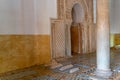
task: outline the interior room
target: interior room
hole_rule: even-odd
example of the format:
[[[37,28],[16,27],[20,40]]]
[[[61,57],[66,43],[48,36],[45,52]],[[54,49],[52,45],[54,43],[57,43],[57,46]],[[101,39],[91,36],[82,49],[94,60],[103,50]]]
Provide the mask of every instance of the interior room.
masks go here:
[[[120,14],[119,6],[120,8],[120,0],[0,0],[0,80],[120,80]]]

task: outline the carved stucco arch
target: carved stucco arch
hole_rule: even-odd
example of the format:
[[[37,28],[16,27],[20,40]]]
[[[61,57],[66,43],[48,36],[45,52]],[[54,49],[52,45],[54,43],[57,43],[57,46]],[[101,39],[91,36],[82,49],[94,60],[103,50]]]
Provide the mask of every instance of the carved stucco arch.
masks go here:
[[[71,32],[70,31],[72,23],[72,14],[71,16],[72,12],[71,14],[72,8],[75,6],[73,5],[79,4],[83,11],[84,15],[83,20],[80,24],[81,24],[83,29],[82,28],[82,32],[85,32],[83,31],[86,26],[87,28],[86,22],[88,21],[87,18],[87,14],[88,12],[87,7],[87,3],[86,5],[85,0],[71,0],[71,2],[67,1],[69,2],[66,2],[66,17],[65,21],[67,22],[65,22],[67,30],[66,33],[67,34],[66,38],[67,36],[66,41],[67,55],[67,56],[71,56]],[[83,40],[85,38],[83,34]],[[85,42],[82,44],[85,45]],[[83,48],[85,47],[84,45]],[[85,53],[85,50],[84,51]]]
[[[69,2],[66,2],[66,20],[72,21],[72,17],[71,13],[72,9],[73,8],[75,4],[79,4],[83,10],[84,12],[84,19],[87,14],[87,6],[85,5],[85,1],[83,0],[71,0],[71,2],[67,1]]]
[[[52,50],[51,48],[52,52],[51,50],[52,54],[52,58],[56,58],[60,57],[71,56],[71,48],[70,29],[72,21],[72,14],[71,16],[72,8],[73,8],[75,4],[79,4],[83,9],[84,13],[84,18],[82,23],[84,27],[87,27],[88,24],[85,24],[89,21],[88,14],[89,10],[88,9],[88,5],[86,1],[90,1],[88,0],[57,0],[57,8],[58,18],[56,19],[51,19],[51,38]],[[88,30],[87,28],[84,30]],[[86,43],[85,45],[87,46]],[[89,44],[88,42],[87,44]],[[87,49],[86,51],[88,51]]]

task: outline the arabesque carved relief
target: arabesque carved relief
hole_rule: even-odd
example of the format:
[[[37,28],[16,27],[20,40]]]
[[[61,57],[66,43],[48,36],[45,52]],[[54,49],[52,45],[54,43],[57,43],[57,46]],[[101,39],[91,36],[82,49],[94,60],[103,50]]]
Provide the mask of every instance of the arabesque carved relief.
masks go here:
[[[52,58],[56,58],[61,57],[71,56],[71,34],[70,30],[72,22],[72,9],[75,4],[79,4],[83,10],[84,12],[84,17],[81,23],[79,23],[83,26],[81,26],[82,32],[82,53],[88,53],[95,52],[96,49],[94,48],[96,47],[95,40],[96,42],[95,38],[95,34],[96,30],[94,25],[93,22],[93,0],[57,0],[57,8],[58,18],[56,19],[51,19],[51,41],[52,49],[51,49]]]

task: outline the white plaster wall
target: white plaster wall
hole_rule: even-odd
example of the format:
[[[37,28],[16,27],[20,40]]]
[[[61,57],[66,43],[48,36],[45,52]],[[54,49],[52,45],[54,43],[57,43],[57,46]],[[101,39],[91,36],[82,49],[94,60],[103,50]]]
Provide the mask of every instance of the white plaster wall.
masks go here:
[[[16,32],[15,29],[16,31],[17,20],[16,22],[17,10],[16,8],[18,7],[17,2],[19,1],[13,0],[0,0],[0,33],[12,33],[13,31]]]
[[[0,0],[0,34],[50,34],[50,18],[57,18],[57,9],[55,8],[57,8],[56,4],[57,6],[56,0]]]
[[[26,0],[22,0],[23,2],[22,3],[23,7],[22,5],[23,9],[22,7],[23,11],[23,19],[24,29],[24,33],[27,34],[34,34],[35,32],[35,28],[37,27],[34,26],[35,22],[33,21],[35,21],[34,12],[35,14],[34,9],[34,0],[28,0],[30,1]]]
[[[110,21],[111,33],[120,33],[120,0],[110,0]]]
[[[35,0],[35,3],[36,7],[35,5],[36,9],[36,15],[35,13],[37,23],[36,24],[37,26],[36,31],[36,35],[37,33],[44,34],[50,34],[50,26],[51,26],[50,22],[50,18],[57,18],[57,4],[56,0]]]

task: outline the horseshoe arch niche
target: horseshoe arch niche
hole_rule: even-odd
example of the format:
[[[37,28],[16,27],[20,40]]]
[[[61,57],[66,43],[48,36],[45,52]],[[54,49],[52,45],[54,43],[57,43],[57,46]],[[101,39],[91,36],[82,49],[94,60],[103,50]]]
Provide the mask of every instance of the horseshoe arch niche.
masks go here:
[[[95,28],[93,24],[93,0],[57,0],[57,8],[58,18],[56,19],[51,19],[51,57],[54,58],[65,57],[72,56],[71,53],[71,34],[70,29],[73,21],[72,17],[71,13],[72,15],[72,10],[75,6],[76,4],[80,6],[80,12],[82,16],[82,18],[80,17],[81,22],[80,23],[82,26],[82,31],[83,35],[82,39],[83,37],[82,48],[83,48],[82,52],[85,53],[90,53],[95,51],[96,50],[95,47],[95,36],[92,35],[96,33],[92,33],[95,32]],[[94,46],[93,44],[94,41]],[[79,18],[78,19],[79,21]]]

